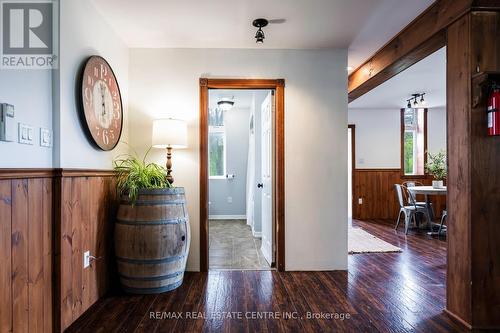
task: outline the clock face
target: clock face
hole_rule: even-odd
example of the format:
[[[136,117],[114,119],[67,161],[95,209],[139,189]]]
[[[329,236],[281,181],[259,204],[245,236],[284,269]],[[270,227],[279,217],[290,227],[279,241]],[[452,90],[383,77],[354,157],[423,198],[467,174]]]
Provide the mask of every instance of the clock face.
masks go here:
[[[102,150],[112,150],[117,144],[121,136],[123,117],[123,111],[120,90],[115,75],[106,60],[98,56],[92,56],[86,61],[82,79],[82,99],[84,116],[88,130],[95,144]]]

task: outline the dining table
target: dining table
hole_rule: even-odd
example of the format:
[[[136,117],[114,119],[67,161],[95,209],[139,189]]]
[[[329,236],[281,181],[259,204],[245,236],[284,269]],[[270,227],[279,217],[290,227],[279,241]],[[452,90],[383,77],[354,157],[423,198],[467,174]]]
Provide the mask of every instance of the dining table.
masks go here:
[[[437,195],[447,195],[447,190],[446,186],[441,187],[437,188],[432,186],[409,186],[408,189],[412,194],[414,198],[418,195],[425,195],[425,200],[426,208],[428,212],[430,218],[429,225],[430,231],[428,234],[437,236],[438,232],[433,232],[433,226],[439,226],[439,223],[434,223],[434,214],[430,200],[430,196]],[[443,228],[444,231],[447,230]]]

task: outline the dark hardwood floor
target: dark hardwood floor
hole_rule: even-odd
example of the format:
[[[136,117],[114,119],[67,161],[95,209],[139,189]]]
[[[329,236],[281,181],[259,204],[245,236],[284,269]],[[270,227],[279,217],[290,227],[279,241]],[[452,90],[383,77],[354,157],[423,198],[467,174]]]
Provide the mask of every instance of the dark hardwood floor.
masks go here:
[[[378,237],[403,249],[403,253],[378,253],[349,255],[349,271],[317,272],[232,271],[212,271],[208,273],[187,273],[183,285],[174,291],[158,295],[139,296],[115,295],[100,300],[69,328],[67,332],[390,332],[461,332],[465,330],[443,313],[445,298],[446,240],[428,237],[423,231],[412,231],[406,237],[401,229],[396,233],[393,229],[393,225],[383,221],[369,222],[353,221],[353,226],[358,226]],[[337,316],[333,319],[318,318],[307,319],[307,313]],[[260,315],[264,319],[251,319]],[[291,318],[283,318],[288,314]]]

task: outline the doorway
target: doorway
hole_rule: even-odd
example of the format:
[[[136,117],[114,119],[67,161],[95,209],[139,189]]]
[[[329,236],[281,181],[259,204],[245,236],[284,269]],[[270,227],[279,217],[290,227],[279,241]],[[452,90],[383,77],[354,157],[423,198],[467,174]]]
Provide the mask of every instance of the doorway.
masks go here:
[[[274,132],[275,90],[229,89],[209,89],[208,144],[209,212],[209,269],[256,270],[270,270],[275,261],[274,249],[273,198]]]
[[[200,79],[200,268],[202,272],[211,269],[269,269],[274,266],[279,270],[284,270],[284,108],[284,80]],[[244,99],[245,93],[264,98],[256,102],[254,97],[253,118],[250,111],[242,125],[246,128],[235,132],[247,138],[247,143],[235,149],[227,135],[223,134],[227,128],[229,134],[229,125],[224,129],[225,122],[237,113],[228,113],[236,104],[238,96]],[[247,185],[243,192],[239,192],[240,209],[223,214],[222,203],[235,209],[234,201],[236,197],[216,188],[233,187],[238,179],[241,184],[245,178]],[[230,149],[246,156],[246,170],[235,172],[230,160],[234,154],[229,153]],[[251,253],[238,253],[239,242],[245,242],[248,250],[252,247],[261,258],[255,266],[255,260],[248,261],[245,257]],[[261,151],[260,162],[252,156],[250,142]],[[260,217],[260,230],[256,224],[256,216]],[[255,130],[258,126],[260,131],[257,138]],[[221,245],[226,247],[225,252],[221,252]],[[252,171],[252,158],[256,169]],[[257,123],[256,110],[260,118]],[[255,170],[260,172],[256,178]],[[241,209],[242,202],[245,209]],[[220,245],[221,240],[226,243]]]

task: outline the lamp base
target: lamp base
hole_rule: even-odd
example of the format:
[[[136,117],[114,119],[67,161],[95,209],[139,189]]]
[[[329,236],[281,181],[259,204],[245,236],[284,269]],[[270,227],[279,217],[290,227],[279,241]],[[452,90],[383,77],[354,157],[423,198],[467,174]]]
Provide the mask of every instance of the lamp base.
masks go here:
[[[171,159],[172,155],[172,147],[167,147],[167,160],[166,164],[167,174],[166,179],[170,182],[168,183],[173,184],[174,180],[173,176],[171,175],[172,171],[172,163]]]

